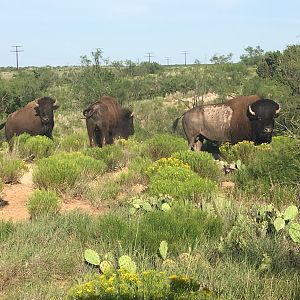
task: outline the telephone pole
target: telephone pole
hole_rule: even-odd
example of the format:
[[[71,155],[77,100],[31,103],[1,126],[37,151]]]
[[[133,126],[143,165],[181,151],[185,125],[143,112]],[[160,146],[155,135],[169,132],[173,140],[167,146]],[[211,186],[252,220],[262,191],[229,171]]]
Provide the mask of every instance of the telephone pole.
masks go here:
[[[166,62],[167,60],[167,65],[169,65],[170,57],[165,57]]]
[[[184,54],[184,59],[185,57],[184,62],[185,66],[186,64],[186,59],[188,52],[189,51],[184,50],[183,52],[182,50],[182,54]]]
[[[151,58],[153,57],[152,53],[148,52],[147,55],[149,64],[150,62],[151,64]]]
[[[16,65],[18,71],[19,69],[19,58],[18,56],[19,52],[23,52],[23,50],[19,50],[20,47],[24,47],[23,46],[18,45],[12,46],[10,46],[15,48],[16,49],[9,52],[15,52],[16,54]]]

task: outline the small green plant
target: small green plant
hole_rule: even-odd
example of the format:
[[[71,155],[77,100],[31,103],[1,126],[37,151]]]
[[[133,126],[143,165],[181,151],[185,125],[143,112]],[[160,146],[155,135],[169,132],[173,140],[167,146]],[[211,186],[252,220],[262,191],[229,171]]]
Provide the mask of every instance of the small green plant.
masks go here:
[[[48,191],[42,190],[37,190],[33,192],[33,193],[29,198],[27,203],[27,207],[31,218],[36,218],[42,216],[53,215],[58,213],[60,209],[61,205],[60,199],[59,198],[55,192]]]
[[[41,158],[50,156],[54,151],[54,145],[53,140],[45,136],[41,136],[40,135],[36,136],[32,136],[26,137],[24,143],[19,143],[18,150],[20,156],[24,158],[39,159]]]
[[[87,148],[88,144],[88,141],[86,132],[77,132],[64,136],[59,142],[58,140],[59,146],[59,150],[67,152],[76,151],[81,151],[86,148]]]
[[[84,189],[86,189],[88,182],[105,173],[106,167],[104,162],[100,160],[97,160],[78,152],[74,152],[72,153],[61,153],[39,160],[33,171],[33,182],[40,188],[49,189],[64,193],[74,189],[78,188],[78,193],[82,193]]]
[[[15,158],[14,158],[8,154],[0,153],[0,177],[4,183],[16,183],[27,169],[28,169],[26,165],[21,159]]]
[[[144,153],[145,155],[149,157],[154,161],[164,157],[170,157],[173,152],[176,152],[188,149],[186,143],[183,138],[179,138],[172,135],[164,134],[159,134],[150,139],[145,142]]]
[[[213,197],[218,193],[218,188],[216,183],[208,179],[204,179],[199,176],[188,167],[184,166],[170,166],[168,165],[159,167],[156,172],[153,171],[151,165],[148,172],[149,176],[149,186],[147,192],[150,196],[158,196],[162,194],[167,194],[178,200],[189,200],[197,203],[201,202],[205,200],[209,200]]]
[[[142,196],[137,196],[133,197],[128,200],[129,208],[129,213],[132,215],[138,212],[149,212],[155,210],[167,211],[171,209],[172,204],[174,200],[171,196],[167,195],[161,195],[157,197],[153,197],[145,195],[140,195]]]
[[[105,162],[109,170],[113,170],[120,167],[124,165],[124,154],[121,148],[117,145],[106,145],[105,147],[99,148],[100,147],[89,148],[85,149],[83,153],[88,156],[95,158],[93,159],[101,160]]]
[[[121,255],[123,256],[119,257],[118,262],[119,268],[126,271],[127,272],[132,273],[136,273],[136,269],[137,269],[135,262],[132,260],[130,256],[126,255]]]
[[[166,260],[168,252],[168,243],[165,241],[161,241],[159,248],[159,253],[162,259],[165,260]]]
[[[2,192],[4,188],[4,184],[1,178],[0,179],[0,194]]]
[[[218,181],[222,175],[221,169],[220,168],[216,161],[212,156],[210,153],[202,151],[200,152],[194,151],[190,151],[184,150],[186,151],[182,151],[173,153],[171,157],[174,158],[178,159],[189,165],[193,171],[199,175],[201,177],[216,181]]]

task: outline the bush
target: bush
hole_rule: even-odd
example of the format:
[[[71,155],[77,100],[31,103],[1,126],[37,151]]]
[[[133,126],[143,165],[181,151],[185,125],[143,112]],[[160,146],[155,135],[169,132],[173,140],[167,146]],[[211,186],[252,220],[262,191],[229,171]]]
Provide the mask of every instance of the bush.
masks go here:
[[[45,136],[41,136],[40,135],[36,136],[32,136],[26,137],[24,143],[19,143],[18,151],[20,156],[24,158],[26,158],[30,157],[38,159],[49,156],[54,152],[54,145],[53,141],[49,138]]]
[[[15,231],[15,226],[12,221],[8,221],[0,220],[0,240],[1,242],[7,239],[10,234]]]
[[[19,159],[15,159],[9,156],[7,155],[9,154],[0,153],[0,177],[3,181],[5,183],[16,183],[27,169],[27,167],[23,161]]]
[[[78,133],[73,133],[63,137],[59,143],[59,149],[62,151],[68,152],[75,151],[80,151],[83,149],[87,148],[88,143],[87,134],[86,132],[76,132]]]
[[[150,180],[149,186],[147,192],[149,195],[158,196],[161,194],[167,194],[178,200],[188,200],[193,201],[197,203],[202,201],[206,199],[208,200],[215,196],[218,192],[218,187],[212,180],[206,179],[200,177],[188,167],[184,165],[182,166],[178,166],[164,165],[157,168],[156,172],[153,171],[153,167],[151,165],[148,172]],[[169,161],[180,161],[174,158]]]
[[[253,142],[249,141],[243,141],[233,145],[232,145],[228,143],[224,143],[220,148],[221,155],[229,162],[235,162],[240,159],[243,164],[248,165],[252,163],[252,162],[256,160],[256,154],[259,155],[259,152],[265,151],[269,151],[272,147],[268,144],[264,144],[255,146]]]
[[[200,285],[194,278],[184,275],[173,275],[169,276],[166,272],[161,272],[154,270],[149,270],[139,273],[132,273],[119,268],[118,270],[111,274],[94,275],[94,278],[84,283],[75,286],[70,289],[68,293],[67,299],[73,300],[112,299],[135,299],[139,300],[146,299],[194,299],[203,300],[207,298],[205,289],[199,291]]]
[[[105,162],[109,170],[113,170],[120,167],[124,164],[124,156],[123,152],[119,146],[115,145],[105,145],[107,146],[101,148],[97,147],[92,148],[88,148],[84,150],[84,154],[93,158],[97,160],[101,160]]]
[[[176,158],[182,161],[190,166],[192,170],[196,173],[201,177],[209,179],[216,181],[218,181],[222,175],[221,169],[219,168],[218,164],[211,154],[203,151],[199,152],[195,151],[189,151],[185,150],[187,151],[182,151],[173,153],[171,157]]]
[[[105,163],[101,160],[97,160],[78,152],[72,153],[59,153],[50,157],[39,160],[33,172],[33,182],[40,188],[48,189],[60,192],[68,192],[69,190],[79,188],[78,193],[82,193],[81,188],[86,188],[87,183],[91,180],[104,173],[106,168]]]
[[[289,187],[291,191],[295,192],[299,191],[300,173],[300,153],[299,148],[300,146],[299,141],[291,138],[280,136],[282,137],[274,137],[272,142],[269,146],[269,150],[260,151],[256,151],[255,159],[252,159],[246,167],[240,169],[235,175],[237,185],[240,190],[250,194],[253,193],[264,198],[268,197],[272,194],[276,198],[282,198],[282,191]],[[280,194],[276,197],[277,189]]]
[[[54,192],[42,190],[37,190],[33,192],[33,193],[29,198],[27,203],[27,207],[31,218],[36,218],[42,216],[54,215],[58,213],[61,205],[60,200],[56,193]]]
[[[164,157],[170,157],[173,152],[175,152],[182,151],[187,149],[186,141],[182,138],[176,137],[172,135],[164,134],[159,134],[161,135],[157,135],[150,139],[145,142],[144,154],[149,157],[154,161]]]

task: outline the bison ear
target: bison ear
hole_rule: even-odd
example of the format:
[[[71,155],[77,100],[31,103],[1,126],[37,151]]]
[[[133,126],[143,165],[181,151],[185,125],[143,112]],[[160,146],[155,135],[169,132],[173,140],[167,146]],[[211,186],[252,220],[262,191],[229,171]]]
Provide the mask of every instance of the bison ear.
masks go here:
[[[95,110],[91,108],[88,108],[83,111],[83,115],[87,118],[91,117],[95,111]]]

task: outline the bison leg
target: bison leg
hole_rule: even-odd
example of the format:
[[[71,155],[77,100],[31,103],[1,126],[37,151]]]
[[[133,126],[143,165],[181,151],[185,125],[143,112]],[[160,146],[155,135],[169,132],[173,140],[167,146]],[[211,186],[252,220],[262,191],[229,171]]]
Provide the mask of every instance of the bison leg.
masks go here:
[[[96,146],[101,147],[105,144],[105,140],[101,130],[97,127],[94,132],[94,141],[96,145]]]
[[[89,136],[90,146],[92,147],[96,146],[95,143],[95,133],[94,135],[95,128],[91,126],[87,126],[88,136]]]
[[[188,144],[190,150],[196,151],[200,151],[201,150],[204,139],[202,136],[203,135],[198,135],[198,136],[190,138],[188,141],[189,142],[189,146]]]

